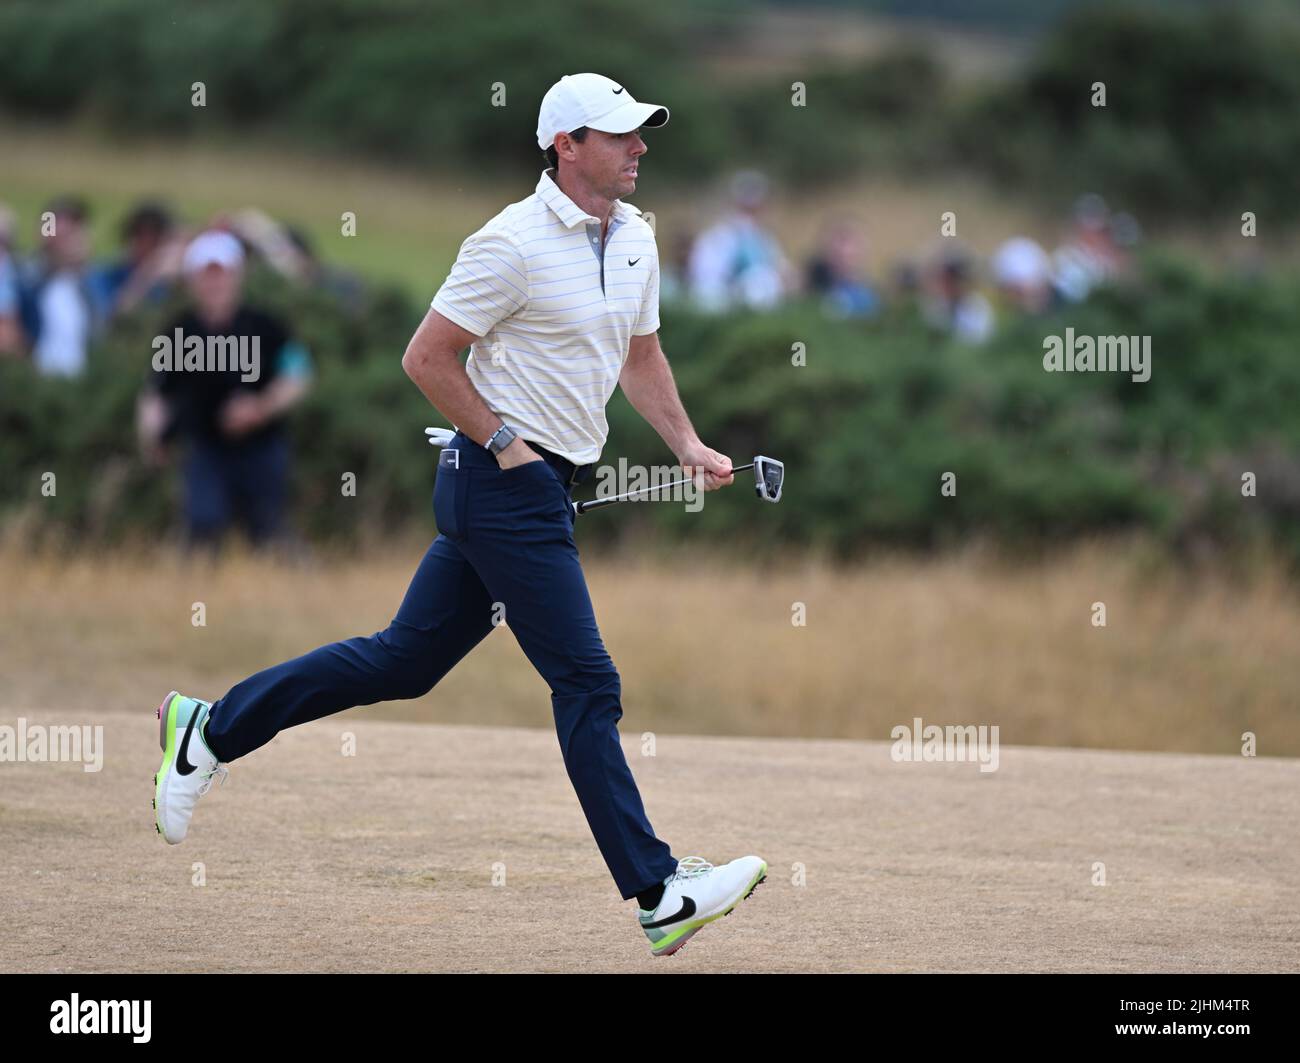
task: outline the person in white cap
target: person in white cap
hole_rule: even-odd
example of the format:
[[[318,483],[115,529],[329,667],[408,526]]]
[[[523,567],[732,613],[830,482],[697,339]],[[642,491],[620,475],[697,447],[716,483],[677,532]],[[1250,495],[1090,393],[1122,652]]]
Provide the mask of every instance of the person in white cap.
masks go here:
[[[564,764],[598,846],[623,900],[638,899],[640,924],[655,955],[672,954],[704,925],[728,913],[765,878],[766,862],[750,855],[716,867],[699,857],[676,858],[652,830],[620,744],[616,723],[622,715],[620,678],[602,642],[574,540],[571,490],[599,457],[608,432],[604,409],[617,384],[706,490],[732,482],[732,461],[702,442],[686,416],[658,338],[658,255],[652,227],[621,198],[633,192],[646,146],[639,130],[666,124],[668,108],[636,101],[626,87],[596,73],[565,76],[547,92],[541,106],[536,140],[549,162],[532,195],[508,206],[465,240],[450,273],[403,356],[403,369],[458,431],[440,454],[433,504],[439,534],[426,553],[390,626],[369,638],[348,638],[252,676],[214,703],[170,693],[159,709],[164,760],[157,787],[158,829],[170,843],[184,838],[195,803],[230,761],[262,746],[281,730],[349,707],[424,695],[502,620],[548,684]],[[466,346],[472,348],[466,367],[457,357]]]
[[[214,229],[200,233],[185,247],[181,262],[192,305],[154,340],[153,371],[137,405],[137,434],[146,460],[160,465],[172,440],[188,442],[184,471],[186,525],[190,545],[216,546],[227,528],[240,519],[254,545],[270,545],[282,536],[291,455],[285,415],[306,395],[311,379],[311,356],[281,319],[245,304],[242,293],[245,253],[239,240],[229,232]]]

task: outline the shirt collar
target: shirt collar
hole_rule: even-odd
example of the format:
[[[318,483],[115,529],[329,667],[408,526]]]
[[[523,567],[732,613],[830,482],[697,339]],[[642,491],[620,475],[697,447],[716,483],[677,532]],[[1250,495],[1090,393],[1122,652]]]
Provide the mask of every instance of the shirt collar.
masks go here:
[[[536,187],[536,192],[567,228],[572,228],[580,224],[600,224],[600,219],[586,213],[571,200],[559,187],[553,179],[553,171],[549,168],[543,171]],[[640,214],[639,209],[615,199],[611,213],[611,224],[615,221],[621,222]]]

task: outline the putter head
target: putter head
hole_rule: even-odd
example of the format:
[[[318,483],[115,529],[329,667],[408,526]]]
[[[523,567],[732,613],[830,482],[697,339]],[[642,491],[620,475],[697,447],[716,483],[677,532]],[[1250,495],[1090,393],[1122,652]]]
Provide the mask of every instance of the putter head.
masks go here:
[[[774,504],[780,501],[784,476],[784,464],[779,460],[763,456],[755,456],[754,461],[755,485],[756,494],[760,499]]]

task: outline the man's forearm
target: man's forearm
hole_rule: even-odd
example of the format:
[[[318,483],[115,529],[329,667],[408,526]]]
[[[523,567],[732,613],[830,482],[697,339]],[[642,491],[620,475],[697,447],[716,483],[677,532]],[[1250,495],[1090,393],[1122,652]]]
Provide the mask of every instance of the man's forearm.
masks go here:
[[[137,437],[142,447],[156,444],[163,436],[167,421],[167,409],[165,400],[154,391],[146,390],[137,398],[136,419]]]
[[[460,361],[458,351],[440,350],[421,342],[418,332],[403,358],[403,368],[432,405],[452,424],[476,442],[484,444],[501,423],[501,418],[492,412],[473,385]]]
[[[661,348],[657,345],[653,348],[628,357],[620,377],[620,385],[632,406],[656,431],[673,452],[680,456],[687,446],[699,439],[681,402],[669,364]]]
[[[310,387],[309,378],[302,376],[281,376],[272,381],[263,392],[263,411],[268,420],[286,412],[303,398]]]

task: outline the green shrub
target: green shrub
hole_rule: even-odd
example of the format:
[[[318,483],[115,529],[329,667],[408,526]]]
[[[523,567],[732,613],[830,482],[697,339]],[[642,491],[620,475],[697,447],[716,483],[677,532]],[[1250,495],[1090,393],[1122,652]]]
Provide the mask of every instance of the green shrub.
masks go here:
[[[0,40],[13,44],[0,67],[0,106],[17,113],[55,119],[90,116],[116,132],[256,133],[329,149],[457,170],[461,156],[472,158],[476,172],[537,162],[536,109],[545,90],[563,73],[590,68],[593,35],[599,35],[600,68],[634,86],[634,93],[674,108],[675,143],[664,159],[679,174],[688,163],[673,161],[679,145],[698,160],[702,142],[720,128],[706,108],[685,106],[699,94],[684,76],[689,51],[681,47],[682,25],[689,23],[699,32],[730,33],[738,0],[712,0],[702,8],[690,0],[665,0],[649,6],[626,0],[593,0],[561,5],[521,5],[511,0],[479,0],[471,5],[445,0],[225,0],[220,4],[181,4],[166,0],[12,0],[0,6]],[[206,106],[191,106],[191,85],[198,80],[206,85]],[[505,107],[494,104],[494,85],[505,88]]]
[[[988,347],[971,349],[937,338],[904,313],[870,324],[827,320],[811,302],[775,313],[710,317],[665,305],[661,337],[688,409],[704,440],[741,463],[759,452],[785,460],[789,475],[781,506],[758,506],[745,487],[711,495],[698,514],[673,505],[628,505],[617,513],[584,519],[583,542],[608,543],[624,535],[817,547],[847,555],[879,543],[934,548],[979,537],[1024,550],[1110,530],[1143,530],[1175,547],[1206,541],[1228,546],[1267,538],[1300,557],[1300,418],[1295,417],[1300,375],[1292,338],[1300,333],[1300,277],[1213,277],[1177,259],[1152,258],[1132,286],[1103,291],[1086,306],[1007,323]],[[393,294],[373,299],[360,320],[260,275],[256,301],[302,321],[319,369],[316,389],[295,416],[295,524],[315,539],[353,540],[430,526],[434,457],[421,429],[440,420],[399,367],[420,312]],[[130,532],[155,532],[173,510],[174,478],[142,467],[135,456],[131,416],[158,321],[137,318],[94,354],[89,375],[75,381],[36,378],[26,365],[0,361],[0,520],[38,535],[51,527],[108,542]],[[1049,374],[1042,370],[1043,338],[1071,327],[1080,335],[1151,335],[1153,375],[1146,384],[1117,373]],[[659,465],[674,458],[618,391],[609,407],[611,433],[603,461]],[[1257,497],[1241,497],[1241,475],[1249,470],[1259,478]],[[339,478],[347,471],[357,475],[358,497],[343,498]],[[58,475],[56,497],[40,496],[41,474]],[[944,472],[957,475],[956,497],[939,493]],[[802,344],[807,364],[792,365],[793,344]]]
[[[1178,9],[1108,5],[1078,7],[1048,35],[1023,75],[969,102],[954,102],[951,130],[954,163],[974,164],[1001,180],[1043,191],[1054,189],[1059,203],[1092,189],[1142,212],[1147,219],[1230,217],[1249,209],[1282,221],[1300,217],[1294,186],[1300,159],[1300,126],[1293,119],[1300,106],[1300,29],[1294,19],[1218,5]],[[1106,84],[1106,106],[1093,106],[1093,84]]]

